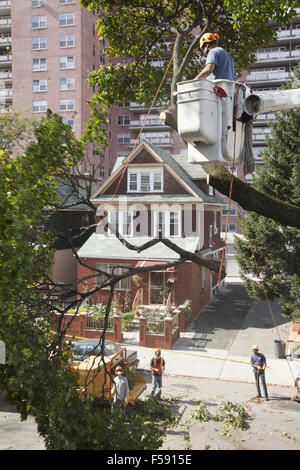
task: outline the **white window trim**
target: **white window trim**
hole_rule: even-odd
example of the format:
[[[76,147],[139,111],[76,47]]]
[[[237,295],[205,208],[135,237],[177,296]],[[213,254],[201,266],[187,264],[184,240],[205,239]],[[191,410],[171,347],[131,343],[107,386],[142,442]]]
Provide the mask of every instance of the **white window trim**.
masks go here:
[[[32,63],[32,71],[35,72],[42,72],[47,71],[47,58],[33,58]],[[41,62],[39,61],[44,60],[45,60],[45,68],[41,68]],[[38,61],[39,67],[34,69],[34,61]]]
[[[33,82],[37,82],[39,82],[39,84],[38,85],[38,89],[34,89],[34,83],[33,84],[33,85],[32,89],[33,93],[44,93],[48,91],[47,88],[47,79],[34,79]],[[40,82],[42,81],[44,81],[46,85],[46,88],[44,89],[40,89],[41,84]]]
[[[39,4],[35,5],[32,3],[32,8],[37,8],[42,7],[46,5],[46,0],[37,0],[37,3]]]
[[[75,68],[75,57],[73,56],[60,56],[59,61],[59,69],[62,70],[70,70]],[[68,57],[72,57],[73,58],[73,62],[71,67],[67,66],[65,67],[61,67],[61,64],[64,63],[67,65],[69,64],[68,59]],[[61,59],[67,59],[63,62],[61,62]]]
[[[75,16],[74,12],[65,12],[60,14],[59,15],[59,27],[68,27],[75,26]],[[68,19],[68,14],[70,19],[71,17],[73,21],[73,23],[67,24],[61,24],[61,21],[64,16],[65,16],[65,20],[67,23]]]
[[[60,80],[60,91],[71,91],[75,90],[75,78],[73,77],[61,77]],[[72,87],[71,89],[68,85],[68,81],[70,80],[71,81],[72,79]],[[66,80],[65,81],[66,86],[64,88],[62,85],[62,80]]]
[[[59,104],[59,108],[60,112],[71,112],[75,110],[75,99],[71,98],[64,98],[60,100]],[[62,104],[64,104],[61,102],[65,102],[65,105],[66,109],[61,109]],[[71,103],[72,101],[73,105],[72,108],[69,108],[69,103]]]
[[[164,183],[163,178],[163,169],[162,167],[156,168],[144,168],[128,169],[127,186],[127,192],[134,193],[144,192],[147,193],[155,192],[156,193],[161,193],[164,191],[163,184]],[[150,187],[149,191],[141,190],[141,177],[142,173],[149,173],[150,177]],[[154,189],[154,173],[156,172],[160,172],[161,176],[161,188],[160,190],[156,189]],[[137,174],[137,189],[135,190],[130,189],[130,174]]]
[[[133,235],[133,211],[113,211],[113,213],[119,214],[118,215],[118,230],[121,235],[125,237],[132,237]],[[128,214],[131,218],[131,222],[130,229],[131,227],[130,234],[128,234],[124,233],[123,228],[124,223],[123,225],[124,214]],[[112,228],[108,227],[108,235],[111,236],[115,236],[115,233],[110,229]],[[108,223],[111,224],[111,216],[112,212],[109,212],[108,215]]]
[[[47,110],[47,101],[45,100],[34,100],[32,106],[33,113],[45,113]],[[40,103],[44,103],[44,108],[46,109],[41,109],[41,105]],[[34,110],[34,106],[38,106],[39,109],[36,111]],[[38,105],[34,103],[38,103],[40,104]]]
[[[75,35],[73,34],[64,34],[64,35],[60,35],[59,38],[59,48],[62,49],[71,48],[75,47]],[[72,45],[68,45],[67,42],[68,44],[68,39],[64,40],[66,41],[61,41],[61,38],[64,36],[64,37],[71,36],[73,37],[73,43]],[[61,42],[65,42],[67,44],[64,47],[63,45],[62,47]]]
[[[47,19],[46,15],[33,15],[32,18],[32,29],[40,29],[47,28]],[[38,18],[38,26],[34,27],[33,24],[33,18]],[[40,18],[45,18],[45,25],[41,26],[40,25]]]
[[[96,263],[96,269],[98,269],[102,271],[106,271],[108,273],[112,273],[112,268],[116,268],[114,270],[114,274],[121,274],[120,270],[126,269],[130,267],[130,265],[121,263],[122,264],[116,263]],[[119,290],[126,291],[130,289],[131,283],[131,279],[129,275],[128,277],[121,280],[115,285],[115,290]],[[97,277],[96,276],[95,283],[95,287],[97,287],[101,284],[101,280]],[[126,287],[120,287],[119,284],[123,282],[126,283]],[[110,289],[109,285],[108,287],[104,287],[103,289]]]
[[[172,210],[168,211],[162,210],[156,210],[158,211],[154,211],[154,237],[158,237],[158,214],[162,211],[165,215],[165,232],[162,236],[172,238],[177,238],[182,236],[182,215],[181,210]],[[178,234],[176,235],[170,235],[170,216],[171,212],[177,213],[178,217]]]
[[[41,37],[32,38],[32,49],[33,51],[46,50],[47,48],[47,37],[43,37],[45,36]],[[38,47],[33,47],[34,45],[34,40],[38,40]],[[45,43],[45,47],[41,47],[41,43],[42,44]],[[43,39],[45,41],[40,41]]]

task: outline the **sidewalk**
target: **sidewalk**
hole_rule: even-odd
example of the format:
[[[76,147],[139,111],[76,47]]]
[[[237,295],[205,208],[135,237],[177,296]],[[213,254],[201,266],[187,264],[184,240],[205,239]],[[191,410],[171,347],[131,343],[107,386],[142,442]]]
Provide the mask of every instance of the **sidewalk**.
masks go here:
[[[279,339],[286,341],[292,322],[280,316],[280,308],[276,302],[270,302],[272,313],[268,309],[267,302],[254,300],[249,298],[241,282],[237,279],[233,279],[222,288],[213,301],[196,319],[174,344],[172,350],[163,350],[163,356],[166,361],[166,374],[177,375],[254,383],[254,375],[249,362],[252,351],[252,345],[257,343],[267,360],[266,380],[268,384],[294,387],[294,380],[300,371],[300,360],[276,359],[274,341]],[[150,360],[154,353],[153,349],[139,347],[135,344],[126,344],[127,349],[137,349],[141,368],[148,369]]]

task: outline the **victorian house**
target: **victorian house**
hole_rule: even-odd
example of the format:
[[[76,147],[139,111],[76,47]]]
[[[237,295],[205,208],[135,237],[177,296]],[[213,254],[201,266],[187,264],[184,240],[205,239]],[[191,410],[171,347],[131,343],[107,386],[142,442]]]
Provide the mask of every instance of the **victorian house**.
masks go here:
[[[153,271],[139,274],[138,280],[129,277],[120,281],[116,287],[116,293],[122,296],[128,295],[134,301],[138,289],[141,294],[139,302],[144,305],[161,305],[165,302],[164,287],[172,285],[172,304],[176,306],[183,304],[187,299],[191,301],[194,314],[200,312],[210,301],[217,287],[218,275],[199,265],[191,262],[186,262],[175,267],[155,269],[155,265],[162,265],[178,260],[180,255],[161,243],[139,252],[126,248],[115,235],[116,230],[133,245],[139,246],[154,238],[160,233],[178,246],[190,252],[200,254],[204,259],[220,262],[223,243],[220,237],[220,219],[223,202],[207,184],[205,173],[200,165],[189,163],[186,155],[174,155],[146,141],[141,141],[129,156],[117,159],[112,174],[94,194],[92,200],[97,208],[96,230],[78,251],[78,281],[85,279],[80,285],[82,290],[92,290],[104,280],[99,276],[94,276],[94,268],[109,272],[121,273],[129,267],[153,266]],[[92,303],[105,302],[110,290],[102,289],[93,295]]]

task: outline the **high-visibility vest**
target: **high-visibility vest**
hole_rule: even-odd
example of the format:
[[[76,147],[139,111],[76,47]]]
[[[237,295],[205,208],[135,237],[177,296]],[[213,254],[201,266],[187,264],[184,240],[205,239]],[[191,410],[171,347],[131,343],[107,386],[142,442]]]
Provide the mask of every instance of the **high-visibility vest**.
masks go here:
[[[156,372],[160,375],[162,374],[163,360],[163,359],[161,356],[158,360],[155,356],[154,358],[153,363],[153,368],[158,369],[158,372]]]

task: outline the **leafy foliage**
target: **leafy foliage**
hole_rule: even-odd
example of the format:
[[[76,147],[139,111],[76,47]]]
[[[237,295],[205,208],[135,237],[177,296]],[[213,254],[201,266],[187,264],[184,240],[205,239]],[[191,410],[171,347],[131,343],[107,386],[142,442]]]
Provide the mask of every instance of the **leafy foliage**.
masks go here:
[[[253,54],[257,48],[271,43],[275,33],[268,25],[271,20],[280,25],[285,24],[295,15],[293,8],[298,3],[291,0],[281,2],[270,0],[265,2],[244,0],[211,0],[204,2],[200,0],[165,0],[158,2],[154,0],[137,0],[130,2],[123,0],[81,0],[81,5],[99,15],[96,25],[99,37],[108,41],[104,51],[111,62],[107,65],[102,65],[99,70],[90,74],[90,85],[99,87],[98,100],[104,107],[119,102],[133,101],[144,102],[149,105],[172,55],[174,59],[173,68],[159,96],[160,103],[172,102],[176,81],[195,78],[198,59],[195,55],[198,45],[197,37],[205,31],[214,30],[220,33],[220,45],[226,48],[233,56],[238,70],[244,70],[254,59]],[[162,62],[160,66],[153,62],[152,58],[159,58]]]

